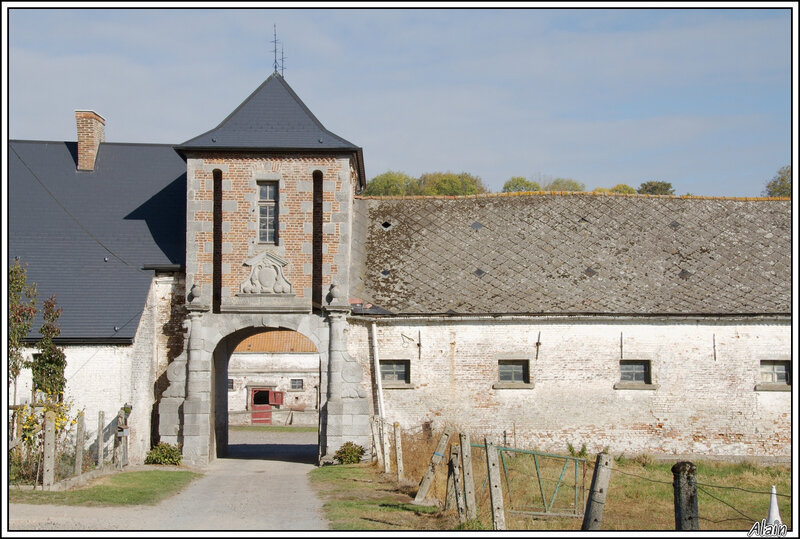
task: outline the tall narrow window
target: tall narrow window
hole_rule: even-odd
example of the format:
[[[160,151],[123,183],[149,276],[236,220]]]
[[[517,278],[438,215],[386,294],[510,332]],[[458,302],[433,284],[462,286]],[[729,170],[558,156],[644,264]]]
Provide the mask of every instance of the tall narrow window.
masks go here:
[[[223,198],[222,187],[222,171],[216,168],[213,172],[213,233],[212,284],[212,312],[219,313],[221,308],[222,255],[222,202]]]
[[[278,186],[277,182],[258,182],[259,200],[258,199],[259,210],[259,221],[258,226],[259,242],[277,244],[278,240]]]

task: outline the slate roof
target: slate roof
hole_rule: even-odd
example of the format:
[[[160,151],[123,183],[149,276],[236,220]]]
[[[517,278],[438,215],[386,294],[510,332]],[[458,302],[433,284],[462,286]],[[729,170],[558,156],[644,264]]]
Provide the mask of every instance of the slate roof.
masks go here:
[[[353,264],[351,271],[351,295],[369,305],[396,314],[604,314],[612,315],[677,314],[787,314],[791,312],[791,201],[748,199],[715,199],[574,194],[519,194],[515,196],[490,196],[441,198],[359,199],[355,205]]]
[[[28,281],[38,284],[39,305],[54,292],[63,313],[60,320],[62,338],[129,342],[134,336],[154,273],[141,269],[143,265],[183,265],[185,255],[185,163],[170,145],[101,143],[94,172],[76,171],[76,142],[9,141],[9,264],[17,256],[27,265]],[[37,339],[41,321],[38,317],[29,336]]]
[[[176,148],[180,150],[218,149],[346,150],[355,151],[360,148],[327,130],[311,112],[286,82],[280,74],[274,72],[243,102],[215,128],[185,142]]]

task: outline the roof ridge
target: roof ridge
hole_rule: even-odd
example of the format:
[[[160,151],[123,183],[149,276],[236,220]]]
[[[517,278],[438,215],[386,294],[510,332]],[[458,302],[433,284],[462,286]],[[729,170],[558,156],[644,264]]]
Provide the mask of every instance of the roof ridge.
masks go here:
[[[539,196],[585,196],[608,197],[645,198],[670,199],[705,200],[761,201],[791,201],[791,197],[740,197],[718,196],[684,195],[663,195],[593,192],[589,191],[584,192],[576,191],[525,191],[523,192],[497,193],[486,193],[467,195],[405,195],[383,196],[370,196],[356,195],[355,199],[370,200],[404,200],[427,199],[470,199],[504,197]]]

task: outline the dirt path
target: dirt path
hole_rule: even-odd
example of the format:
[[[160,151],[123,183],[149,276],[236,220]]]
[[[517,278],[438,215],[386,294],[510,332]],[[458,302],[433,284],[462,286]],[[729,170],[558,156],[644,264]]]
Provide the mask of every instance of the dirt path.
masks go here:
[[[9,531],[40,530],[161,530],[165,531],[196,530],[327,530],[327,522],[322,515],[322,503],[311,488],[307,475],[316,456],[316,433],[257,433],[242,431],[230,431],[230,457],[216,460],[202,471],[205,475],[174,496],[155,506],[111,507],[107,508],[17,504],[9,504]]]

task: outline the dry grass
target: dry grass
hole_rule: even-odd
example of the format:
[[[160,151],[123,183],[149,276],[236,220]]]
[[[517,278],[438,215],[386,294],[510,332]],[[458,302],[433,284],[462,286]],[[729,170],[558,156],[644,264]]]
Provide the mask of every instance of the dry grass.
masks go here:
[[[593,458],[579,467],[577,481],[572,460],[564,470],[564,460],[538,456],[535,462],[530,454],[504,452],[504,474],[502,479],[507,528],[523,530],[579,530],[592,476]],[[698,469],[700,527],[704,530],[749,530],[755,520],[766,518],[769,505],[769,491],[774,484],[779,494],[789,494],[791,490],[791,472],[788,466],[766,466],[751,462],[734,463],[718,461],[696,461]],[[658,461],[650,454],[640,454],[614,462],[602,527],[609,530],[674,530],[674,515],[671,461]],[[384,488],[412,500],[442,433],[417,429],[402,435],[404,469],[408,483]],[[491,529],[489,489],[485,482],[486,476],[485,450],[473,446],[472,455],[479,519],[466,526],[460,525],[453,511],[430,513],[423,529]],[[444,462],[437,467],[435,479],[425,501],[441,509],[446,497],[447,467]],[[395,479],[394,450],[392,445],[390,474],[384,474],[375,464],[372,469],[382,481],[390,483]],[[791,498],[779,497],[779,508],[783,522],[791,522]],[[550,513],[578,513],[577,517],[557,517],[518,513],[513,510],[543,512],[546,504]],[[449,446],[460,442],[455,434],[450,440],[444,455],[449,456]],[[576,484],[578,496],[577,507],[575,501]],[[542,476],[541,487],[536,477]]]

